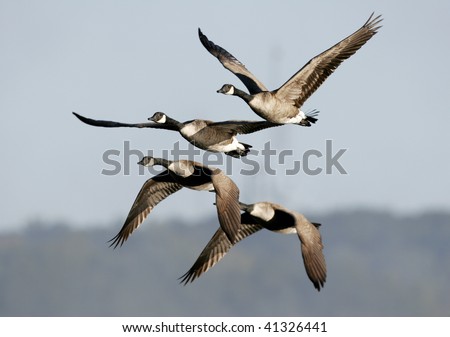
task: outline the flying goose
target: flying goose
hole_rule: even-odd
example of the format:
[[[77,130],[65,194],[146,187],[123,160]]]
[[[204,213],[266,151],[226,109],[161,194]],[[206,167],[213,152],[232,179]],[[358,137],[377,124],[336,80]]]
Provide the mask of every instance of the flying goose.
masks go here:
[[[206,166],[197,162],[186,160],[172,161],[161,158],[156,158],[147,156],[137,163],[148,168],[155,165],[160,165],[166,168],[163,172],[147,180],[142,187],[135,200],[127,217],[123,226],[117,235],[109,241],[114,248],[124,243],[131,234],[145,219],[157,204],[169,196],[184,187],[199,191],[208,191],[215,192],[216,196],[216,205],[220,227],[229,241],[234,242],[240,225],[239,189],[232,180],[223,173],[220,169]]]
[[[221,62],[224,67],[236,75],[248,89],[249,93],[243,91],[230,84],[225,84],[216,92],[241,97],[256,114],[270,122],[283,124],[292,123],[304,126],[309,126],[317,121],[317,113],[307,114],[300,110],[303,104],[336,69],[343,61],[351,56],[373,36],[381,26],[377,26],[382,20],[380,15],[372,19],[373,13],[363,26],[355,32],[329,49],[314,57],[278,89],[270,91],[238,60],[224,49],[211,41],[198,29],[199,38],[204,47]]]
[[[284,234],[297,234],[300,240],[302,256],[307,275],[312,282],[315,288],[319,291],[323,287],[326,280],[326,265],[324,256],[322,251],[323,247],[320,233],[318,229],[320,224],[309,222],[305,216],[295,211],[290,210],[278,204],[267,202],[260,202],[248,205],[240,202],[240,207],[244,212],[241,216],[241,225],[237,233],[235,242],[231,243],[221,228],[218,229],[201,253],[194,264],[187,273],[180,277],[182,283],[186,284],[193,281],[211,268],[224,257],[233,245],[263,228],[276,232]]]
[[[215,122],[207,120],[197,119],[184,122],[183,123],[171,118],[162,112],[156,112],[150,119],[151,123],[141,123],[131,124],[111,121],[97,120],[90,119],[73,112],[74,115],[83,122],[92,126],[109,127],[125,127],[148,128],[156,128],[177,131],[188,141],[195,146],[204,150],[215,152],[223,152],[228,155],[238,158],[242,156],[246,156],[252,146],[244,143],[240,143],[236,138],[236,134],[246,134],[255,132],[263,129],[282,125],[264,121],[231,121]]]

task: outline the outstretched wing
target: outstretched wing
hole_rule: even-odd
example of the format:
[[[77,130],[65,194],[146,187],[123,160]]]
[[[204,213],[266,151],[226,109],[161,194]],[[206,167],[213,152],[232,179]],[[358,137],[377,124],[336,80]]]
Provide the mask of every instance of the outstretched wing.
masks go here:
[[[124,123],[112,121],[100,120],[96,120],[85,117],[73,112],[73,113],[78,119],[87,124],[92,126],[103,127],[113,128],[120,127],[145,128],[154,128],[171,130],[178,131],[174,126],[166,124],[161,124],[152,122],[140,123]]]
[[[295,106],[300,107],[336,69],[342,62],[354,54],[358,50],[374,35],[381,26],[377,25],[383,20],[378,16],[372,19],[373,13],[363,26],[355,32],[332,47],[311,59],[309,62],[276,91],[276,94],[279,99],[292,102]]]
[[[215,56],[224,67],[236,75],[243,83],[247,88],[250,94],[254,94],[258,93],[262,91],[269,91],[262,82],[261,82],[249,71],[246,68],[243,64],[227,51],[221,47],[215,44],[211,41],[203,34],[199,27],[198,32],[200,40],[204,47],[214,56]]]
[[[131,208],[123,226],[117,235],[109,241],[113,247],[122,246],[123,244],[132,233],[145,219],[155,206],[170,195],[181,189],[182,185],[176,183],[166,170],[158,175],[146,181],[138,194]]]
[[[323,252],[323,246],[320,233],[318,229],[319,224],[311,223],[303,217],[298,219],[296,227],[301,244],[301,251],[307,275],[314,285],[315,288],[320,291],[321,287],[323,287],[326,280],[326,264]]]
[[[215,127],[220,127],[224,129],[228,129],[236,133],[241,134],[247,134],[259,131],[268,128],[279,126],[284,124],[279,124],[273,123],[266,121],[225,121],[219,122],[212,123],[208,126]]]
[[[258,225],[250,215],[246,213],[242,213],[241,224],[234,244],[231,243],[221,228],[218,229],[203,250],[191,268],[184,275],[179,278],[184,285],[193,281],[211,268],[222,259],[233,246],[233,245],[263,228],[262,226]]]
[[[234,243],[236,239],[240,225],[241,215],[239,203],[239,190],[235,183],[221,171],[211,174],[212,185],[213,184],[216,196],[216,206],[219,222],[222,229],[225,233],[230,241]]]

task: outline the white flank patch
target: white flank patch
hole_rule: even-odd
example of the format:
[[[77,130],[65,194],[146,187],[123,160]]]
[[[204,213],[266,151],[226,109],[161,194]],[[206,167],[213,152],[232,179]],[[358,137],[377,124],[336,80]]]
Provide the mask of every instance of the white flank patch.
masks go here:
[[[283,234],[297,234],[297,232],[296,228],[292,227],[288,227],[290,228],[287,228],[279,230],[273,231],[275,232]]]
[[[269,221],[273,218],[275,213],[272,207],[267,206],[269,205],[263,204],[255,204],[252,211],[250,213],[251,215],[259,218],[265,221]]]
[[[168,169],[180,176],[183,177],[188,177],[192,175],[194,170],[192,166],[193,165],[187,165],[183,162],[174,162],[168,165]]]
[[[212,183],[204,183],[206,184],[195,186],[190,186],[186,188],[188,188],[199,191],[209,191],[213,192],[215,191],[214,187]]]
[[[238,149],[245,150],[245,147],[237,140],[235,136],[232,137],[232,142],[228,144],[225,145],[221,144],[216,144],[210,147],[210,151],[223,152],[229,152],[234,151]]]
[[[180,133],[184,136],[187,137],[191,137],[194,135],[204,127],[205,126],[200,127],[193,122],[184,126],[180,129]]]

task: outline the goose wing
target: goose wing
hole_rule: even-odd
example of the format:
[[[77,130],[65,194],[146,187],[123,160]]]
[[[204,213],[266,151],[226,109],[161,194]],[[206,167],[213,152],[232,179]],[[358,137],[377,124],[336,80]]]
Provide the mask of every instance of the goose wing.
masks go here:
[[[230,241],[233,243],[235,242],[240,225],[241,215],[239,203],[239,190],[236,184],[220,170],[216,169],[211,176],[212,183],[216,194],[216,206],[219,222],[222,229],[225,233]]]
[[[268,128],[279,126],[284,124],[279,124],[273,123],[266,121],[225,121],[221,122],[216,122],[209,125],[211,127],[218,127],[229,130],[235,133],[242,134],[247,134],[259,131]]]
[[[306,65],[295,74],[275,92],[277,97],[282,100],[293,102],[295,106],[300,107],[336,69],[342,62],[354,54],[358,50],[374,35],[381,26],[377,25],[383,20],[378,16],[372,19],[373,13],[363,26],[355,32],[325,51],[311,59]]]
[[[268,91],[264,84],[257,79],[251,72],[247,70],[244,64],[243,64],[227,51],[221,47],[215,44],[211,41],[203,34],[199,27],[198,31],[199,37],[202,44],[213,56],[215,56],[224,67],[236,75],[243,83],[247,88],[250,94],[254,94],[258,93],[262,91]]]
[[[314,285],[315,288],[320,291],[320,288],[323,287],[326,280],[326,265],[325,258],[323,254],[323,246],[320,233],[318,229],[319,224],[312,224],[302,216],[301,218],[297,218],[296,227],[298,236],[301,243],[301,251],[307,275]]]
[[[184,285],[190,282],[192,282],[202,274],[206,272],[222,259],[233,246],[238,242],[258,231],[264,227],[258,225],[250,215],[244,212],[241,216],[241,225],[237,234],[236,240],[234,244],[230,242],[223,230],[219,228],[202,251],[192,267],[183,275],[179,278]]]
[[[96,120],[88,118],[73,112],[73,113],[78,119],[87,124],[92,126],[113,128],[118,127],[122,127],[145,128],[152,128],[172,130],[177,131],[176,127],[171,125],[165,124],[161,124],[152,122],[140,123],[124,123],[112,121],[100,120]]]
[[[166,170],[158,175],[146,181],[138,194],[131,208],[123,226],[117,235],[110,240],[110,247],[113,246],[115,248],[122,245],[137,227],[141,224],[156,205],[167,197],[181,189],[183,185],[176,183]]]

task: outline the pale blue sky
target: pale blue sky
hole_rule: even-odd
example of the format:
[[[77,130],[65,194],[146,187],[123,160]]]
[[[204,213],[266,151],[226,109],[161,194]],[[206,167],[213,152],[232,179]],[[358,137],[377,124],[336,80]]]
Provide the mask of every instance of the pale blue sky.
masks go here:
[[[240,119],[260,119],[240,99],[217,94],[216,90],[228,82],[242,87],[241,82],[218,63],[201,45],[197,36],[198,26],[212,40],[232,53],[270,88],[277,88],[311,58],[359,28],[373,11],[385,18],[378,34],[336,71],[304,105],[304,110],[315,108],[321,110],[319,122],[311,129],[287,126],[238,137],[242,142],[252,144],[259,152],[268,140],[277,151],[291,149],[294,155],[286,161],[289,166],[310,148],[325,152],[326,139],[332,139],[334,150],[347,149],[340,162],[349,174],[285,176],[280,165],[276,177],[263,173],[253,176],[241,176],[238,171],[246,165],[234,159],[232,177],[241,188],[241,199],[246,202],[269,200],[303,211],[320,212],[344,208],[384,208],[404,213],[435,209],[449,210],[450,171],[448,126],[450,122],[449,69],[450,3],[443,1],[416,2],[402,1],[229,1],[225,2],[189,1],[0,1],[0,109],[2,116],[0,127],[2,165],[0,177],[1,209],[0,230],[18,228],[33,220],[64,220],[79,226],[106,225],[112,220],[124,219],[138,191],[150,174],[138,176],[137,156],[131,158],[130,175],[104,176],[101,171],[110,167],[102,161],[102,154],[109,149],[123,150],[124,141],[129,141],[131,148],[160,155],[177,141],[186,149],[187,143],[176,133],[153,130],[93,128],[82,124],[71,115],[72,110],[94,118],[134,122],[144,121],[156,111],[162,111],[179,120],[202,118],[215,120]],[[215,214],[212,194],[183,190],[159,205],[150,216],[161,221],[178,216],[183,209],[193,220]],[[320,159],[311,164],[323,165]]]

